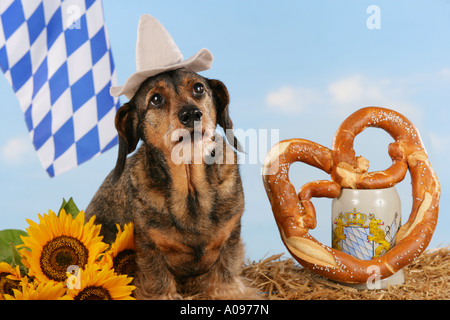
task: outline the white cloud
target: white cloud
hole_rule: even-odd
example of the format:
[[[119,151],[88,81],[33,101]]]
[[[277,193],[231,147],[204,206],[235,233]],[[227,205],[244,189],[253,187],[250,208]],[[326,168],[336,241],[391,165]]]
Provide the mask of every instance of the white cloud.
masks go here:
[[[31,141],[29,137],[25,136],[26,137],[14,137],[7,141],[1,149],[1,157],[6,163],[11,164],[21,164],[25,162],[29,159],[31,154],[34,153],[34,149],[33,149]]]
[[[318,88],[286,86],[271,92],[266,97],[266,103],[270,110],[290,114],[297,114],[306,112],[308,110],[313,110],[317,107],[325,108],[329,108],[329,114],[332,116],[344,114],[349,114],[357,109],[369,106],[378,106],[393,109],[403,114],[414,122],[419,122],[422,117],[421,112],[409,102],[409,96],[407,88],[402,85],[401,80],[393,79],[381,79],[371,78],[360,74],[356,74],[351,76],[338,79],[330,83],[324,87]]]
[[[298,114],[303,112],[309,107],[317,103],[321,99],[320,96],[316,90],[310,88],[298,87],[296,88],[292,86],[286,86],[274,91],[270,92],[266,97],[266,103],[269,108],[270,109],[287,114]]]
[[[429,133],[428,136],[430,140],[430,143],[431,147],[434,151],[441,152],[446,152],[450,151],[450,135],[440,135],[433,133]]]
[[[295,93],[295,89],[290,86],[286,86],[288,87],[283,87],[275,91],[269,93],[266,98],[266,102],[269,107],[274,109],[278,108],[282,108],[286,111],[301,111],[301,106],[296,104]]]
[[[440,70],[439,74],[445,79],[450,79],[450,68],[444,68]]]
[[[358,101],[362,99],[366,93],[363,86],[362,80],[362,76],[356,75],[351,77],[342,79],[332,83],[328,87],[328,91],[331,95],[331,99],[335,102],[341,104],[353,104]]]

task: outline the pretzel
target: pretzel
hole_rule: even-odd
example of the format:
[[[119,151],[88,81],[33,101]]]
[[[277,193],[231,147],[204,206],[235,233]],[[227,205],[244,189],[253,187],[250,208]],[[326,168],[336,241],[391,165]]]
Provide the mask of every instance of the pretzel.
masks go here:
[[[425,149],[418,131],[412,123],[402,115],[392,110],[375,107],[367,107],[357,111],[345,120],[335,134],[331,150],[312,141],[301,139],[292,139],[281,141],[268,152],[263,168],[263,181],[282,240],[290,253],[302,266],[335,281],[347,283],[366,283],[376,269],[379,279],[387,278],[415,260],[427,247],[435,230],[439,209],[440,185],[437,177],[431,166]],[[321,243],[309,234],[309,230],[316,227],[316,212],[310,198],[317,197],[337,198],[342,188],[363,189],[374,189],[391,187],[403,180],[409,168],[411,177],[413,204],[409,219],[398,231],[396,245],[380,257],[369,260],[360,260],[346,253],[329,247]],[[364,157],[356,157],[353,147],[355,137],[368,127],[381,128],[390,134],[395,141],[389,145],[388,151],[393,164],[385,171],[368,172],[369,163]],[[305,184],[297,194],[294,187],[289,180],[289,166],[297,160],[318,168],[330,174],[332,181],[316,181]]]

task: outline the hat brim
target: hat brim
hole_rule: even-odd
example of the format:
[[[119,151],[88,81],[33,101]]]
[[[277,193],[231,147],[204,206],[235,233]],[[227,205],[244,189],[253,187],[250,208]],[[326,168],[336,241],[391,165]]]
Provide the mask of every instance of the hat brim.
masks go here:
[[[148,78],[164,72],[184,68],[197,72],[204,71],[210,69],[213,61],[213,55],[209,50],[204,48],[188,59],[172,65],[144,70],[138,71],[129,77],[123,86],[114,86],[110,88],[110,94],[115,97],[118,97],[124,95],[129,99],[131,99],[137,91],[142,83]]]

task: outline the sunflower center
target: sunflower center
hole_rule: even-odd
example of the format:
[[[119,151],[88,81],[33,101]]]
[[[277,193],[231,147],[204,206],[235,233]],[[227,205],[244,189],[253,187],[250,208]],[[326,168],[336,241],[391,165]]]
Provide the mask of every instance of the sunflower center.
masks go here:
[[[124,275],[134,276],[134,274],[137,268],[136,263],[136,254],[134,250],[129,249],[125,249],[117,254],[117,255],[113,260],[113,267],[116,273]]]
[[[6,294],[14,296],[13,289],[19,289],[19,281],[12,280],[7,278],[7,276],[10,274],[6,273],[0,273],[0,297]]]
[[[76,265],[80,267],[84,267],[88,261],[89,251],[81,241],[75,238],[68,236],[61,236],[55,238],[50,241],[43,247],[40,259],[40,264],[42,271],[49,279],[61,282],[66,280],[67,276],[66,277],[67,268],[71,265]]]
[[[90,286],[85,288],[80,292],[78,294],[74,299],[77,300],[111,300],[111,296],[108,290],[102,287],[96,286]]]

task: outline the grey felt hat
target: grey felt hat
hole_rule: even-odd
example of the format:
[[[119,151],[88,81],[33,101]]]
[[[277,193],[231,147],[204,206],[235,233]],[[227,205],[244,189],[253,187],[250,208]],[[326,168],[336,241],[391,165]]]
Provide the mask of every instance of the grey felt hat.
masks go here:
[[[149,15],[142,15],[139,22],[137,34],[136,53],[136,67],[137,71],[129,77],[123,86],[117,86],[111,87],[110,92],[112,96],[117,96],[124,95],[128,98],[131,99],[144,81],[148,78],[160,73],[185,67],[195,72],[204,71],[210,69],[213,61],[213,57],[210,51],[204,48],[199,51],[189,59],[185,60],[181,52],[168,32],[157,19]]]

